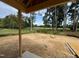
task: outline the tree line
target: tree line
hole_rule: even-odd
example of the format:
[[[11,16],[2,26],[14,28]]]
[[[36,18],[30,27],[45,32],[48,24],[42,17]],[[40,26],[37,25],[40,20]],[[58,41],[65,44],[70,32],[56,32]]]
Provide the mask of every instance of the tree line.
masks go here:
[[[47,27],[51,27],[53,28],[51,29],[56,28],[57,31],[57,28],[62,27],[64,31],[65,29],[66,31],[66,27],[70,28],[71,31],[77,31],[77,29],[79,26],[79,1],[76,1],[76,3],[73,2],[71,5],[64,4],[53,7],[47,9],[47,13],[46,11],[44,18],[43,16],[44,25]],[[69,22],[71,23],[68,23]]]
[[[71,5],[66,4],[68,3],[59,5],[49,8],[47,8],[47,10],[44,16],[43,17],[43,24],[45,24],[41,27],[52,27],[53,31],[55,29],[57,32],[58,28],[63,28],[63,32],[64,30],[65,32],[66,28],[70,28],[71,31],[77,31],[77,28],[79,28],[79,1],[77,0],[77,2],[75,3],[71,3]],[[18,20],[19,22],[18,17],[17,15],[9,15],[5,17],[0,19],[0,28],[10,28],[15,29],[13,28],[18,28]],[[31,13],[30,12],[30,17],[26,16],[27,17],[22,16],[22,23],[21,21],[22,25],[21,23],[22,27],[23,28],[30,27],[32,31],[32,29],[34,25],[35,20],[36,22],[35,18],[36,16],[35,12]]]
[[[9,15],[3,18],[0,18],[0,28],[5,28],[16,29],[20,26],[18,25],[19,23],[18,22],[19,20],[17,15],[11,15],[13,14]],[[33,14],[32,12],[31,17],[28,17],[22,16],[21,22],[22,28],[24,28],[32,26],[34,21],[35,21],[34,18],[35,20],[34,12]]]

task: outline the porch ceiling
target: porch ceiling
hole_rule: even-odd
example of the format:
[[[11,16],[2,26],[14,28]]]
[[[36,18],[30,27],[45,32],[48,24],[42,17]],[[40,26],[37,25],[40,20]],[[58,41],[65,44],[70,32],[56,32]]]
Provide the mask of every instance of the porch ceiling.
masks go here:
[[[16,8],[21,10],[22,12],[26,12],[27,13],[39,10],[45,8],[52,6],[54,6],[58,4],[64,3],[70,0],[1,0],[4,2]]]

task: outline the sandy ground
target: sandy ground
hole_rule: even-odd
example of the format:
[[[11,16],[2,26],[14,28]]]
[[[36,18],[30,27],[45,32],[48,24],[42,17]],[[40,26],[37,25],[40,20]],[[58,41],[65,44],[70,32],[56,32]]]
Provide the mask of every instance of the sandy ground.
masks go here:
[[[25,51],[29,51],[33,53],[42,57],[43,57],[47,58],[45,57],[51,58],[49,57],[54,58],[52,57],[56,58],[54,57],[59,58],[63,57],[62,58],[68,57],[66,58],[75,57],[67,50],[69,49],[67,49],[65,44],[66,44],[67,41],[77,53],[78,55],[79,53],[79,43],[78,45],[79,41],[79,38],[71,37],[67,36],[55,35],[45,34],[37,33],[33,33],[31,34],[26,34],[22,35],[22,46],[23,54]],[[0,37],[0,57],[18,57],[18,36],[7,36],[5,37]]]

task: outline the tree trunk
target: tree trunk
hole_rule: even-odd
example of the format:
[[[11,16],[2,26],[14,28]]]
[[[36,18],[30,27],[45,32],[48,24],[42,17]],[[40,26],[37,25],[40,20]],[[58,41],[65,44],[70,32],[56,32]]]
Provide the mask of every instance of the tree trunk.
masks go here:
[[[78,22],[78,18],[76,17],[73,23],[73,31],[76,32],[77,30]]]
[[[30,27],[31,25],[30,29],[32,32],[32,26],[33,28],[32,23],[33,23],[32,19],[32,15],[30,13],[30,24],[31,22]]]
[[[66,3],[64,6],[64,20],[63,27],[63,31],[66,31],[66,20],[67,22],[66,13]]]
[[[52,32],[54,32],[53,21],[52,19]]]
[[[77,31],[77,18],[76,11],[76,7],[77,3],[76,5],[76,0],[72,0],[75,5],[74,14],[73,26],[73,32]]]
[[[78,22],[78,17],[77,15],[76,22],[76,30],[77,32]]]
[[[77,24],[76,14],[76,10],[74,10],[74,15],[73,26],[73,32],[77,31],[77,25],[76,22]]]
[[[57,33],[57,12],[56,11],[57,11],[55,6],[55,17],[56,26],[55,30]]]

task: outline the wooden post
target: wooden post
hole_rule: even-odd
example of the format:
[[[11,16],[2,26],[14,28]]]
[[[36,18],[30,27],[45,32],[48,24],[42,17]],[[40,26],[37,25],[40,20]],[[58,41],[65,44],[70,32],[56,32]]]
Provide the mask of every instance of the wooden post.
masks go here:
[[[22,57],[22,42],[21,31],[21,12],[22,11],[18,10],[18,16],[19,28],[19,57]]]

